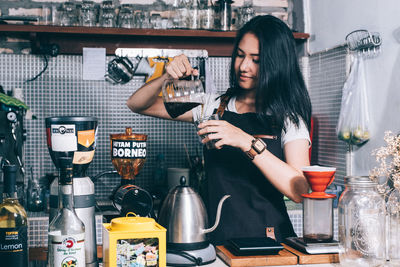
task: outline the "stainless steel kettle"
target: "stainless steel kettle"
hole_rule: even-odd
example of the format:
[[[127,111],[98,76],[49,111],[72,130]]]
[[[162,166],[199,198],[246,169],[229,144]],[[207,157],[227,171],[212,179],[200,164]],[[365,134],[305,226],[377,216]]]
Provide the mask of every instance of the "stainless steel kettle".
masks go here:
[[[164,201],[160,210],[158,223],[167,228],[167,241],[170,248],[185,250],[201,249],[208,246],[209,242],[206,234],[215,230],[218,226],[223,202],[231,195],[226,195],[222,197],[218,205],[215,223],[212,227],[208,228],[208,218],[204,203],[198,193],[194,191],[191,187],[185,185],[186,181],[185,177],[181,176],[180,184],[170,191]]]

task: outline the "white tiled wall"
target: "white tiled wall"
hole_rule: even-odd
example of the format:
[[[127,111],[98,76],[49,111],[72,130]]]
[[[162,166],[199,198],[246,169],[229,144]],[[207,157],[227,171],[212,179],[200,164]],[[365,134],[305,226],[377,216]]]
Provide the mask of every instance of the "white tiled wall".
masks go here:
[[[36,81],[28,83],[24,82],[39,72],[43,67],[43,62],[39,57],[31,55],[8,55],[0,54],[0,66],[8,66],[0,74],[0,84],[6,89],[23,88],[26,102],[38,119],[26,122],[27,138],[25,145],[25,164],[28,168],[32,166],[35,174],[40,176],[55,170],[47,151],[45,141],[44,118],[48,116],[77,114],[78,115],[93,115],[99,117],[99,138],[95,158],[88,171],[89,176],[103,170],[112,168],[109,156],[109,134],[123,132],[125,127],[132,127],[134,131],[149,134],[148,144],[149,150],[146,164],[137,180],[138,185],[146,188],[151,187],[152,180],[151,175],[157,153],[165,153],[168,167],[185,167],[185,155],[183,145],[187,145],[190,154],[195,154],[200,146],[192,125],[161,120],[132,114],[125,105],[126,98],[143,83],[143,78],[137,77],[125,85],[112,85],[102,81],[81,81],[81,56],[60,56],[50,60],[48,70]],[[313,105],[313,115],[317,120],[318,125],[316,132],[317,137],[313,146],[313,155],[314,163],[338,167],[336,179],[339,183],[345,173],[345,162],[346,146],[336,138],[335,129],[340,107],[341,89],[346,77],[346,50],[342,47],[311,56],[300,61]],[[47,244],[47,218],[33,216],[29,220],[29,246],[43,246]],[[214,76],[217,91],[225,91],[228,85],[229,58],[211,58],[207,61]],[[96,197],[107,198],[112,190],[119,182],[119,177],[103,177],[96,185]],[[297,235],[302,236],[302,210],[290,210],[289,214]],[[97,231],[97,242],[101,244],[101,231]],[[97,229],[100,229],[101,218],[97,217]],[[335,237],[337,232],[335,227]]]

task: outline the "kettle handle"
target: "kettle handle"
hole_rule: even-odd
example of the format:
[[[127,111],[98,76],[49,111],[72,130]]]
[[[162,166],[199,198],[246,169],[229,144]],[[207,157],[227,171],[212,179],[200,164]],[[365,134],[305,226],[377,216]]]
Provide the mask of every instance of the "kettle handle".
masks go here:
[[[214,231],[217,227],[219,223],[220,219],[221,212],[222,206],[225,200],[231,196],[229,195],[224,195],[226,196],[222,197],[218,205],[217,210],[216,219],[214,225],[210,228],[201,230],[203,234],[206,234],[211,232]]]

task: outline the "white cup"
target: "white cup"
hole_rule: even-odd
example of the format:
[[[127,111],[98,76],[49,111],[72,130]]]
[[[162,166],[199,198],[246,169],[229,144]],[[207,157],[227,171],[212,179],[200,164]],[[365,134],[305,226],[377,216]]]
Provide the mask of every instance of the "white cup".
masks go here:
[[[183,175],[186,179],[186,185],[189,185],[189,176],[190,170],[187,168],[168,168],[167,170],[168,184],[168,188],[169,190],[179,185],[180,185],[180,179]]]

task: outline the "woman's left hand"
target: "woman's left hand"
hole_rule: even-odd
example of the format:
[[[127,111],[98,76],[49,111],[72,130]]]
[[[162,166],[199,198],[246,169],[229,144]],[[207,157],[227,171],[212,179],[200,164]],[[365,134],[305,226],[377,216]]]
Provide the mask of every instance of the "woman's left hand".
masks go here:
[[[254,137],[248,134],[239,128],[233,125],[226,121],[222,120],[212,120],[201,123],[197,127],[201,129],[196,133],[199,135],[209,134],[202,141],[202,143],[206,143],[212,140],[218,140],[215,144],[215,149],[221,149],[225,145],[239,148],[243,151],[247,151],[250,149],[251,143]]]

